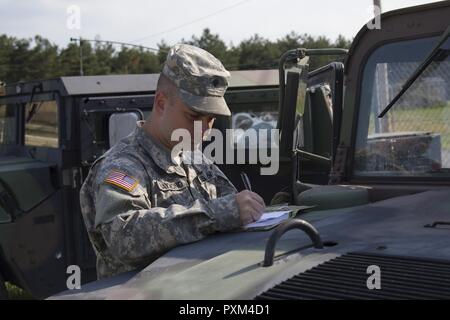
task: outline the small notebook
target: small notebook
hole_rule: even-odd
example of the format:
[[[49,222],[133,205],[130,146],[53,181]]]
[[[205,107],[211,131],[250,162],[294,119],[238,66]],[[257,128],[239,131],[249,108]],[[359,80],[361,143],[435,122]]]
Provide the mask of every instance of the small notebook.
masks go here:
[[[246,229],[263,228],[276,225],[289,218],[290,218],[290,214],[292,213],[292,209],[288,211],[275,211],[267,212],[263,213],[263,214],[260,219],[252,223],[245,225],[244,228]]]
[[[315,207],[313,206],[270,206],[272,207],[267,207],[266,212],[264,212],[260,219],[252,223],[248,224],[243,227],[246,230],[260,231],[269,230],[275,227],[282,222],[286,220],[294,217],[300,214],[300,212],[304,212],[310,209]]]

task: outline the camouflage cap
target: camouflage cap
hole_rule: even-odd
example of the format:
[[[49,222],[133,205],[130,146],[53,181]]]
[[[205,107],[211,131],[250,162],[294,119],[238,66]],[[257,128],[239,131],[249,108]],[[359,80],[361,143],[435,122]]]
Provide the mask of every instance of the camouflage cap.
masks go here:
[[[197,112],[208,114],[230,116],[231,113],[223,97],[228,86],[228,81],[230,74],[224,67],[222,63],[210,53],[200,48],[191,45],[183,44],[178,44],[171,48],[168,54],[162,73],[177,86],[178,92],[181,99],[187,106]]]

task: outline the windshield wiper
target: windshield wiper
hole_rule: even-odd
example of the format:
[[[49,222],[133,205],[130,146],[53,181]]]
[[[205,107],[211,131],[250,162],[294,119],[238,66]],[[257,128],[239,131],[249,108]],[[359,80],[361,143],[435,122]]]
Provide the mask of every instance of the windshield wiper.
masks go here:
[[[42,101],[38,103],[40,104],[34,103],[33,103],[26,119],[26,123],[29,123],[32,119],[36,113],[39,109],[42,103]],[[42,82],[38,84],[33,86],[30,98],[29,103],[32,103],[35,94],[38,89],[41,93],[43,90]]]
[[[38,111],[40,108],[42,104],[42,101],[38,103],[33,103],[26,119],[26,123],[28,123],[33,119],[35,115]]]
[[[450,27],[449,25],[439,40],[437,44],[432,50],[431,52],[423,62],[413,73],[407,80],[400,91],[393,99],[378,116],[378,118],[382,118],[392,107],[403,95],[409,88],[432,62],[444,52],[440,48],[448,38],[450,33]]]

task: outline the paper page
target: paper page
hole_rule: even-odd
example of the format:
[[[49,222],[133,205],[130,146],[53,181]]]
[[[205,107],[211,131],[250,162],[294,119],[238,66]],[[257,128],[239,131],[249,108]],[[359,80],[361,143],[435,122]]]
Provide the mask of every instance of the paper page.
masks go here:
[[[251,228],[256,228],[274,225],[279,223],[283,221],[284,220],[288,219],[291,211],[289,210],[287,211],[275,211],[263,213],[260,219],[252,223],[248,224],[244,226],[246,229]]]

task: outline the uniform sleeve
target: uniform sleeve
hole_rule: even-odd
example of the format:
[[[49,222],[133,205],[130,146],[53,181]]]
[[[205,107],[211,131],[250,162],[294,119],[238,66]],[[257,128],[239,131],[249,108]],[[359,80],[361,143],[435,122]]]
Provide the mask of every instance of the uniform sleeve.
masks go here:
[[[96,227],[100,229],[102,235],[109,249],[121,262],[134,266],[145,266],[173,247],[199,240],[216,231],[226,231],[240,227],[239,215],[234,193],[227,194],[222,197],[208,201],[197,199],[189,206],[174,204],[166,208],[160,207],[153,207],[146,190],[147,182],[145,177],[138,177],[140,170],[135,164],[122,163],[120,169],[126,174],[135,177],[139,182],[131,192],[119,187],[104,182],[105,175],[99,174],[98,187],[95,195]],[[107,165],[99,171],[109,171],[111,166]]]
[[[222,171],[214,164],[211,164],[210,169],[215,177],[214,183],[217,191],[217,198],[209,201],[208,204],[215,219],[217,227],[219,231],[226,231],[230,222],[236,224],[240,225],[240,217],[238,207],[236,200],[236,195],[237,191],[235,187]]]

